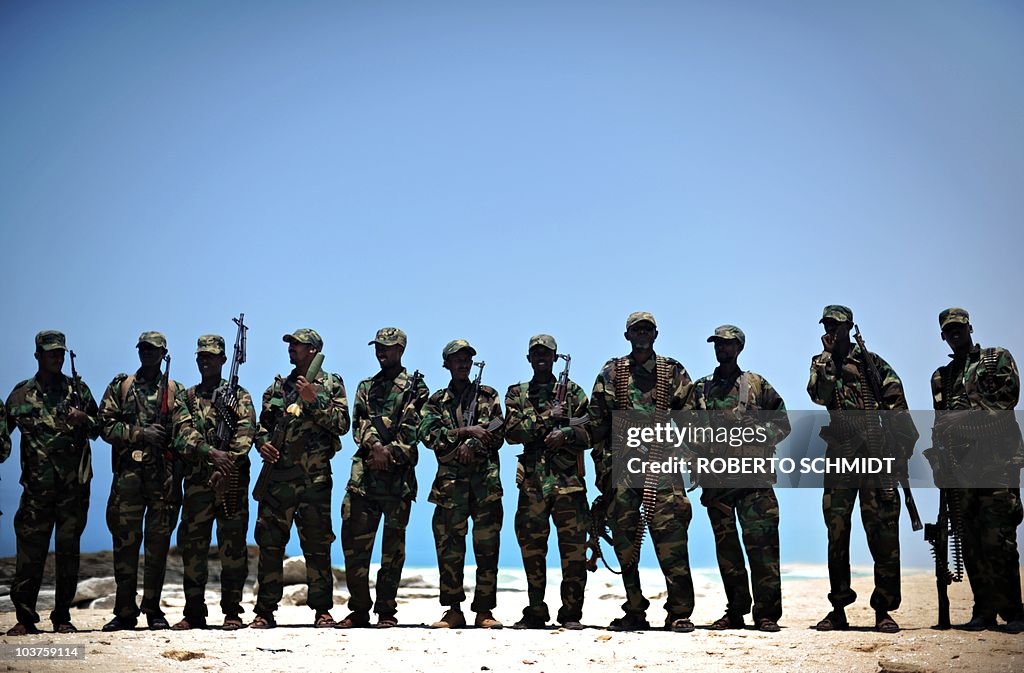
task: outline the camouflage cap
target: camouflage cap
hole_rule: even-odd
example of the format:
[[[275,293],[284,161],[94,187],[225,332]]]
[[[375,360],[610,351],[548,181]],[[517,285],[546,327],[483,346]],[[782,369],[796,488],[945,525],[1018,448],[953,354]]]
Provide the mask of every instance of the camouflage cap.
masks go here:
[[[545,334],[539,334],[532,337],[529,341],[528,350],[533,348],[534,346],[539,345],[547,348],[553,351],[557,352],[557,344],[555,340],[552,336]]]
[[[217,354],[225,354],[225,342],[222,336],[216,335],[203,335],[198,338],[196,354],[206,353]]]
[[[944,310],[940,313],[938,318],[941,330],[949,324],[959,323],[964,324],[970,324],[970,319],[968,311],[962,308],[952,307]]]
[[[154,331],[148,331],[143,333],[138,337],[137,347],[143,344],[148,344],[158,348],[167,349],[167,343],[165,335],[162,333]]]
[[[323,341],[318,332],[310,328],[301,328],[290,334],[283,335],[282,340],[286,342],[293,342],[310,345],[321,351],[323,345]]]
[[[738,340],[741,345],[745,345],[745,333],[738,327],[733,325],[725,324],[716,328],[713,335],[707,338],[707,342],[713,342],[718,339],[725,340]]]
[[[626,324],[627,331],[632,326],[640,322],[646,321],[657,327],[656,321],[652,313],[643,311],[637,311],[632,313],[627,317]]]
[[[370,345],[379,344],[383,346],[390,346],[399,345],[403,347],[407,346],[407,336],[401,329],[393,327],[386,327],[378,330],[374,339],[367,343]]]
[[[40,351],[61,350],[67,350],[66,346],[65,335],[61,332],[53,330],[46,330],[38,333],[35,337],[35,343],[36,349]]]
[[[853,313],[851,309],[842,305],[826,305],[823,310],[822,317],[818,323],[822,323],[827,319],[832,319],[841,322],[853,323]]]
[[[443,360],[463,349],[468,349],[474,357],[477,353],[476,350],[472,347],[468,341],[464,339],[456,339],[449,342],[443,349],[442,354]]]

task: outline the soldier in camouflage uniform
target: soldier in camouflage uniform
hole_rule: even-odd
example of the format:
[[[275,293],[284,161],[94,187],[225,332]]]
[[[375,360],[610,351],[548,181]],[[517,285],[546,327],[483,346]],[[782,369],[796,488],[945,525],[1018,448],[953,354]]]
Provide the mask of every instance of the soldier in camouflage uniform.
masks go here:
[[[360,382],[355,395],[353,429],[357,450],[352,460],[352,470],[342,508],[341,540],[345,558],[350,614],[338,623],[339,628],[369,626],[369,610],[373,606],[369,586],[369,564],[378,529],[383,516],[384,524],[380,567],[376,580],[378,628],[396,627],[397,592],[405,559],[405,532],[417,490],[415,468],[418,462],[417,433],[421,410],[430,394],[421,377],[415,378],[408,374],[401,361],[407,342],[406,334],[398,328],[387,327],[379,330],[372,342],[381,371]]]
[[[207,627],[207,613],[205,590],[208,574],[208,559],[213,523],[217,523],[217,547],[221,563],[221,608],[225,617],[223,627],[227,631],[243,627],[240,617],[242,593],[248,570],[246,539],[249,519],[248,488],[250,465],[248,454],[255,436],[256,421],[252,397],[239,385],[232,417],[227,420],[233,436],[227,447],[220,448],[216,433],[220,415],[213,403],[214,391],[229,384],[221,376],[226,359],[224,338],[218,335],[203,335],[197,341],[196,360],[202,382],[185,390],[185,400],[195,428],[205,440],[199,451],[189,456],[185,463],[184,491],[181,523],[178,529],[178,546],[182,556],[185,599],[184,618],[171,628],[178,630]]]
[[[545,628],[550,615],[544,599],[547,571],[546,566],[550,521],[554,520],[557,532],[562,572],[561,595],[562,605],[556,618],[566,629],[582,629],[581,621],[586,581],[586,542],[589,511],[583,474],[582,454],[589,446],[589,435],[585,423],[569,426],[572,418],[585,418],[588,402],[586,394],[576,383],[568,380],[562,405],[557,402],[556,378],[552,371],[557,355],[557,342],[550,335],[536,335],[529,340],[527,359],[532,366],[534,374],[531,380],[511,386],[506,395],[506,441],[510,444],[523,444],[523,453],[519,455],[516,480],[520,491],[515,520],[516,535],[521,548],[528,586],[529,605],[523,610],[523,616],[512,628]]]
[[[958,498],[963,518],[963,546],[965,566],[974,596],[972,619],[957,628],[978,631],[995,627],[997,614],[1006,620],[1005,630],[1015,633],[1024,632],[1024,609],[1022,605],[1017,530],[1024,516],[1018,488],[955,489],[954,497]],[[952,361],[936,370],[931,379],[934,409],[945,411],[970,410],[1012,412],[1019,400],[1020,380],[1018,369],[1010,352],[1000,347],[984,348],[973,342],[969,313],[961,308],[951,308],[940,312],[939,321],[942,338],[952,349]],[[1007,437],[1015,446],[983,446],[993,463],[997,454],[1007,454],[1013,471],[1019,475],[1019,463],[1012,462],[1019,454],[1019,430]],[[938,415],[932,436],[940,437],[957,423],[957,414]]]
[[[436,505],[432,523],[438,559],[440,579],[440,602],[449,608],[433,628],[458,628],[466,624],[461,608],[465,595],[463,584],[468,519],[473,519],[473,545],[477,566],[475,594],[471,608],[476,614],[475,626],[486,628],[501,628],[501,623],[494,618],[492,612],[495,607],[500,534],[503,514],[498,452],[504,436],[503,427],[487,428],[503,420],[498,394],[493,388],[481,385],[478,392],[476,412],[471,419],[464,416],[472,402],[473,386],[469,378],[476,351],[466,340],[458,339],[447,343],[442,352],[444,367],[451,372],[451,384],[432,395],[424,408],[418,434],[424,444],[436,453],[438,468],[428,500]]]
[[[612,411],[634,410],[652,414],[656,411],[693,409],[692,382],[684,367],[676,360],[655,354],[653,346],[658,333],[654,316],[646,312],[634,312],[627,317],[624,337],[632,346],[630,354],[606,362],[596,380],[589,404],[590,427],[598,488],[610,502],[608,515],[615,551],[621,566],[626,598],[623,608],[625,615],[612,621],[608,630],[642,630],[650,628],[645,613],[650,604],[641,589],[638,569],[639,553],[634,547],[642,521],[640,509],[642,489],[613,484]],[[684,483],[680,481],[658,485],[655,510],[650,513],[650,532],[667,587],[665,627],[676,632],[692,632],[695,628],[690,619],[694,605],[694,594],[688,556],[688,527],[693,514]]]
[[[899,607],[901,601],[899,527],[900,503],[894,488],[850,487],[831,487],[826,483],[823,498],[823,513],[828,532],[828,564],[831,590],[828,598],[834,609],[814,627],[820,631],[844,630],[849,628],[844,608],[855,601],[856,593],[852,590],[849,549],[852,512],[859,493],[862,520],[874,563],[875,588],[869,602],[876,614],[875,629],[884,633],[896,633],[900,628],[889,613]],[[867,410],[878,407],[884,410],[904,410],[908,408],[901,380],[891,366],[882,358],[872,353],[881,381],[883,400],[873,400],[873,394],[866,382],[867,366],[864,352],[849,339],[854,320],[852,310],[842,305],[825,306],[820,322],[826,331],[821,340],[825,351],[812,359],[807,390],[812,401],[833,411]],[[907,427],[898,430],[900,447],[914,447],[918,434],[910,422]],[[824,434],[830,451],[836,450],[835,441]]]
[[[744,615],[751,612],[752,599],[743,554],[744,547],[750,561],[753,592],[753,618],[758,631],[779,632],[778,622],[782,613],[779,547],[779,506],[773,488],[767,484],[763,487],[702,487],[701,502],[706,508],[715,536],[717,558],[727,598],[726,614],[710,626],[714,630],[744,628]],[[757,373],[742,371],[736,361],[746,342],[742,329],[732,325],[721,325],[707,341],[713,343],[719,365],[712,374],[697,380],[694,385],[696,409],[718,411],[741,423],[744,412],[773,411],[782,413],[760,418],[768,438],[766,445],[726,449],[725,455],[770,458],[776,445],[790,433],[783,400],[769,382]],[[742,528],[742,548],[736,519]],[[721,425],[713,421],[711,427]]]
[[[199,446],[202,440],[194,430],[184,400],[184,386],[172,380],[168,382],[168,416],[166,426],[159,422],[163,397],[161,362],[167,352],[166,337],[160,332],[144,332],[139,338],[137,346],[141,366],[134,375],[118,374],[107,387],[100,406],[103,439],[112,445],[112,463],[114,474],[106,512],[107,523],[113,538],[114,568],[117,587],[113,619],[103,627],[104,632],[134,628],[140,611],[146,614],[150,630],[169,628],[160,605],[171,535],[176,524],[181,502],[182,454]],[[136,604],[139,549],[144,545],[145,554],[142,606]]]
[[[80,538],[86,524],[90,492],[91,456],[89,441],[99,435],[98,409],[90,390],[81,379],[77,381],[79,408],[74,407],[73,380],[62,373],[66,349],[64,334],[56,331],[44,331],[36,335],[35,341],[38,370],[34,377],[18,384],[8,398],[7,411],[11,429],[21,430],[21,458],[23,494],[14,522],[17,545],[16,573],[9,595],[15,607],[18,623],[6,634],[10,636],[40,633],[35,625],[41,619],[35,609],[51,536],[55,529],[56,577],[55,605],[50,617],[54,632],[69,633],[77,631],[70,621],[70,607],[77,588],[80,554]],[[0,430],[0,461],[9,454],[10,446],[5,419]]]
[[[307,604],[315,611],[314,626],[321,628],[335,627],[336,623],[329,611],[333,605],[333,578],[330,560],[330,547],[335,538],[331,518],[332,471],[330,461],[340,448],[340,437],[349,430],[350,418],[344,385],[340,375],[320,371],[313,381],[307,381],[304,374],[324,344],[316,330],[303,328],[284,336],[293,370],[287,377],[278,376],[264,394],[256,444],[262,458],[269,464],[269,485],[259,504],[255,536],[260,549],[258,572],[259,589],[252,628],[271,628],[276,626],[274,615],[283,593],[282,573],[284,554],[294,519],[305,559],[308,590]]]

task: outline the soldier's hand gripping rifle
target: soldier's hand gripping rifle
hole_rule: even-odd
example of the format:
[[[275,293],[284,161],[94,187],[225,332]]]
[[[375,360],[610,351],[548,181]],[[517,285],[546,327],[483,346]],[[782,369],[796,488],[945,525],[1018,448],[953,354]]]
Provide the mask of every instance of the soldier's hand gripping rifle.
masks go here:
[[[397,407],[398,417],[392,419],[390,427],[384,422],[384,418],[378,415],[370,419],[381,444],[386,447],[394,443],[399,436],[402,426],[408,423],[414,414],[419,412],[416,403],[416,395],[419,384],[423,380],[423,376],[419,370],[415,370],[404,391]],[[391,454],[392,464],[399,465],[404,462],[405,456],[399,452],[399,455]],[[356,454],[363,458],[367,458],[370,450],[359,446]]]
[[[212,402],[217,418],[215,436],[218,450],[227,453],[236,433],[239,419],[237,410],[239,383],[239,368],[246,360],[247,326],[244,325],[244,313],[240,313],[239,317],[232,319],[237,327],[229,378],[226,384],[217,388],[214,392]],[[228,470],[217,466],[210,478],[208,485],[214,489],[217,498],[221,503],[227,516],[232,516],[237,506],[239,477],[236,465],[233,460]]]
[[[902,455],[902,450],[893,436],[891,425],[886,413],[882,408],[883,401],[882,384],[882,379],[870,352],[868,351],[858,326],[854,324],[854,337],[861,350],[865,363],[865,370],[866,378],[879,411],[879,420],[882,430],[883,454],[886,447],[893,452],[898,468],[898,481],[904,493],[906,508],[910,517],[913,531],[922,531],[923,525],[910,486],[907,465],[907,456]],[[873,423],[873,418],[868,420]]]
[[[58,413],[66,417],[72,428],[73,443],[74,449],[80,452],[80,459],[78,471],[78,477],[79,483],[84,484],[91,478],[91,453],[88,449],[88,431],[84,421],[72,422],[71,417],[73,412],[87,415],[81,389],[82,383],[77,371],[75,361],[76,355],[73,350],[69,350],[71,373],[71,384],[68,398],[59,405]]]
[[[569,412],[565,405],[568,398],[569,382],[569,372],[571,361],[571,355],[558,353],[555,358],[565,360],[565,365],[557,380],[555,390],[555,403],[561,411],[560,417],[553,418],[556,424],[556,429],[565,431],[588,424],[589,418],[586,413],[578,417],[568,417],[568,428],[561,427]],[[571,452],[575,455],[571,457],[562,449],[549,450],[547,458],[560,469],[568,468],[570,459],[576,463],[577,473],[580,478],[584,477],[585,471],[582,451]]]
[[[284,391],[282,386],[282,405],[276,419],[273,433],[269,442],[279,453],[279,461],[282,454],[290,419],[301,414],[301,405],[297,402],[284,409]],[[265,459],[252,493],[253,499],[259,502],[266,500],[270,505],[269,487],[273,463]],[[320,372],[324,358],[323,353],[316,353],[306,373],[305,379],[311,383]]]
[[[486,363],[483,361],[473,363],[473,367],[478,367],[478,373],[471,383],[468,393],[469,401],[465,408],[461,410],[462,417],[461,422],[461,427],[469,427],[477,425],[476,420],[482,377],[482,373]],[[504,422],[500,417],[491,420],[485,428],[486,432],[493,432],[502,426]],[[478,441],[475,451],[476,456],[485,457],[489,454],[491,450]],[[466,443],[462,442],[458,449]]]

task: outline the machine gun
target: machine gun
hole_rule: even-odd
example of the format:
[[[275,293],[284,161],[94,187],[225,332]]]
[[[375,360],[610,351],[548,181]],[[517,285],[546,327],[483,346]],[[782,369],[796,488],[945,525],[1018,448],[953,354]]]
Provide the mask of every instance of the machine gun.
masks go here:
[[[858,326],[854,325],[854,337],[861,350],[865,362],[866,378],[877,409],[882,410],[882,379],[871,354],[867,349],[865,343]],[[905,457],[896,456],[902,465],[898,477],[899,484],[903,490],[906,508],[910,517],[913,531],[922,531],[923,525],[910,486]],[[881,423],[883,444],[892,449],[898,449],[892,435],[891,429],[884,413],[878,415]]]
[[[217,388],[214,392],[212,402],[217,418],[215,434],[218,449],[227,452],[236,432],[239,420],[237,411],[239,383],[238,373],[240,365],[246,362],[246,347],[248,327],[244,325],[244,313],[240,313],[239,317],[232,319],[237,327],[229,378],[226,384]],[[208,485],[213,488],[227,516],[231,517],[237,507],[239,474],[234,464],[228,474],[218,469],[211,475]]]

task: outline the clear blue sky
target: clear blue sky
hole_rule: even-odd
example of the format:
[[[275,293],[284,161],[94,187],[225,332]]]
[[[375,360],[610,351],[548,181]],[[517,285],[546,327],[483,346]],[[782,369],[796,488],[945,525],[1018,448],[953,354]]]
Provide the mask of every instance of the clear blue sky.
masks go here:
[[[80,371],[97,396],[117,372],[135,370],[135,339],[142,330],[166,331],[178,380],[195,383],[194,342],[199,333],[234,334],[229,318],[243,310],[251,327],[249,357],[241,382],[257,395],[288,365],[281,333],[312,326],[325,337],[326,367],[343,375],[350,391],[376,367],[368,341],[380,326],[398,325],[410,334],[406,365],[423,370],[432,389],[447,384],[439,350],[452,337],[469,338],[487,362],[486,382],[501,389],[530,375],[524,356],[529,335],[549,331],[573,357],[574,378],[588,389],[605,359],[626,352],[622,323],[630,310],[653,310],[660,323],[659,352],[679,358],[694,377],[711,372],[715,358],[705,338],[720,322],[738,323],[749,336],[741,364],[767,376],[794,410],[811,406],[804,390],[809,359],[820,350],[818,318],[824,303],[850,304],[871,346],[903,376],[912,408],[930,409],[929,375],[946,357],[935,314],[950,304],[970,309],[979,341],[1024,354],[1020,300],[1024,157],[1024,8],[1013,2],[937,3],[733,2],[433,2],[6,2],[0,5],[0,215],[4,240],[5,328],[0,335],[0,384],[5,392],[34,372],[32,337],[41,329],[62,329],[80,357]],[[826,560],[818,491],[783,492],[783,563]],[[427,450],[409,534],[409,565],[435,564],[426,494],[435,463]],[[103,513],[109,487],[109,450],[100,441],[85,549],[109,548]],[[16,452],[0,470],[0,554],[14,554],[12,519],[20,493]],[[507,518],[501,563],[521,563],[512,533],[514,448],[504,452]],[[697,505],[691,531],[693,564],[714,565],[713,542],[705,512]],[[334,461],[336,521],[353,446],[348,436]],[[906,562],[927,564],[927,547],[903,519]],[[853,561],[869,562],[863,535],[857,532]],[[933,516],[935,499],[920,494],[925,518]]]

